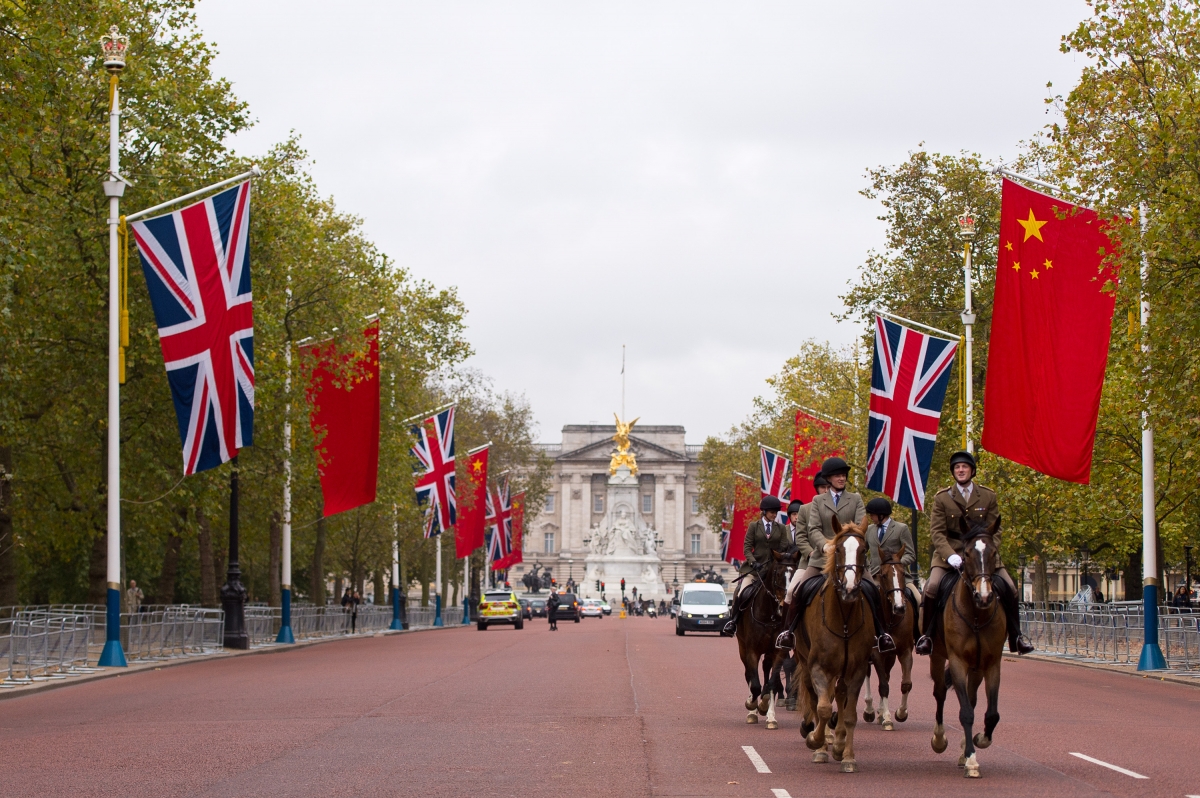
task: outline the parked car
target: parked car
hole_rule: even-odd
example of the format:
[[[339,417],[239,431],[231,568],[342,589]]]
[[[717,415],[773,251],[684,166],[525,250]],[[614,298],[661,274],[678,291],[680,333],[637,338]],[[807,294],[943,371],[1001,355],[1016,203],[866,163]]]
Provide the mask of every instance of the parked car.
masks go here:
[[[518,600],[522,609],[522,618],[531,620],[533,616],[532,613],[531,602],[527,599],[522,598]]]
[[[532,617],[546,617],[547,613],[546,608],[546,599],[534,598],[529,600],[531,605],[531,609]]]
[[[729,603],[724,589],[721,585],[709,583],[690,583],[682,587],[676,622],[676,634],[681,637],[688,631],[720,632],[729,617]]]
[[[604,613],[600,599],[584,599],[580,608],[581,616],[590,617],[602,618]]]
[[[564,620],[572,620],[578,624],[582,617],[580,610],[580,603],[576,595],[572,593],[563,593],[559,595],[559,603],[555,613],[555,619],[559,621]]]
[[[612,607],[606,599],[601,599],[601,605],[602,611],[604,615],[612,615]]]
[[[510,624],[519,631],[523,628],[524,618],[521,604],[513,591],[487,591],[481,599],[477,623],[477,630],[482,631],[486,630],[489,625],[500,624]]]

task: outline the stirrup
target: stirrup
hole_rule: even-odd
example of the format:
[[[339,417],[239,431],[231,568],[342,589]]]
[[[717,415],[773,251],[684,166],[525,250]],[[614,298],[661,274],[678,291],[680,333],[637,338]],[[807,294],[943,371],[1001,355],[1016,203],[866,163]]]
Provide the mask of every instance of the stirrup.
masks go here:
[[[776,648],[782,650],[792,650],[795,646],[795,640],[792,632],[786,630],[778,635],[775,644]]]
[[[877,644],[876,646],[880,653],[887,653],[896,651],[896,645],[891,635],[885,632],[877,636]]]
[[[724,626],[721,633],[727,636],[734,636],[736,633],[736,627],[737,623],[736,620],[730,620]]]
[[[914,652],[920,655],[929,655],[932,653],[933,645],[932,639],[927,635],[922,635],[914,646]]]

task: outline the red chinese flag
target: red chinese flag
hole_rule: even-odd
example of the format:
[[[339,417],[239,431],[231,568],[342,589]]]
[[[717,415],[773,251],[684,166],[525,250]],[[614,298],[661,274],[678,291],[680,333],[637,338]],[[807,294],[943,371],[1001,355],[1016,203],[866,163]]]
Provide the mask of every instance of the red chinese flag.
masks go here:
[[[746,532],[760,500],[760,489],[757,482],[738,476],[735,483],[735,497],[733,514],[729,534],[729,541],[726,557],[728,562],[732,563],[736,560],[741,561],[744,557],[744,548]]]
[[[482,547],[485,543],[485,527],[488,462],[489,447],[484,447],[468,454],[466,462],[466,490],[458,494],[457,519],[455,530],[456,558],[468,557],[476,548]]]
[[[525,490],[512,495],[510,503],[512,537],[511,541],[512,549],[509,555],[502,558],[492,567],[499,569],[509,569],[515,564],[523,562],[523,548],[522,544],[525,498]]]
[[[806,504],[810,503],[816,495],[813,480],[819,472],[824,459],[835,455],[842,456],[841,446],[835,440],[832,424],[798,410],[795,416],[793,471],[791,494],[793,500],[799,500]]]
[[[301,354],[309,372],[307,395],[310,406],[310,424],[317,441],[318,471],[322,488],[325,517],[373,502],[376,497],[379,451],[380,417],[380,388],[378,348],[379,323],[375,321],[362,332],[367,344],[364,350],[346,351],[346,346],[339,347],[339,339],[301,347]]]
[[[985,390],[982,444],[987,450],[1056,478],[1085,484],[1089,483],[1095,433],[1109,347],[1114,297],[1102,289],[1112,274],[1101,270],[1103,253],[1113,248],[1096,213],[1004,180],[1003,186],[996,283]]]

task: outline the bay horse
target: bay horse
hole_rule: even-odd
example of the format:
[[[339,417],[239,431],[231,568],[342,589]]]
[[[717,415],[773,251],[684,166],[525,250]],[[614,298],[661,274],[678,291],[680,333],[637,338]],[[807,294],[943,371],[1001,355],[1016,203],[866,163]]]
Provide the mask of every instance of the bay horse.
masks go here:
[[[899,551],[880,550],[881,565],[878,577],[879,586],[883,599],[883,627],[895,640],[896,650],[882,653],[875,648],[872,652],[872,664],[879,681],[879,720],[884,731],[893,731],[894,725],[888,703],[890,692],[890,675],[896,660],[901,663],[901,702],[895,713],[895,721],[903,722],[908,718],[907,699],[912,687],[912,671],[917,619],[915,600],[908,594],[905,567],[902,562],[906,547],[902,543]],[[873,708],[869,673],[867,679],[866,704],[862,719],[869,723],[875,720],[876,714]]]
[[[960,707],[959,719],[964,735],[962,754],[958,762],[967,778],[981,777],[975,750],[990,747],[993,733],[999,721],[998,700],[1003,652],[1007,636],[1007,618],[993,581],[996,549],[993,536],[999,532],[1000,522],[998,517],[991,531],[981,526],[968,532],[965,519],[960,519],[964,543],[961,574],[950,588],[938,592],[950,594],[940,612],[940,629],[935,630],[933,650],[930,659],[930,670],[936,703],[935,728],[931,744],[935,752],[942,753],[947,747],[943,722],[943,710],[949,682],[953,684]],[[977,694],[981,681],[986,684],[987,705],[983,732],[972,735]],[[945,578],[954,580],[954,573]]]
[[[796,646],[797,666],[804,717],[801,728],[815,763],[829,762],[830,753],[841,764],[841,772],[857,772],[854,748],[854,732],[857,721],[857,704],[862,685],[867,675],[875,639],[872,611],[860,588],[867,566],[867,547],[864,524],[841,524],[836,515],[832,520],[834,538],[825,544],[827,559],[823,577],[824,583],[805,609]],[[832,751],[828,750],[826,732],[830,725],[834,726]],[[832,710],[836,698],[837,712]]]
[[[800,550],[794,546],[783,552],[773,551],[770,559],[759,573],[760,584],[755,588],[736,631],[740,659],[744,665],[745,677],[750,694],[745,703],[747,724],[758,723],[758,715],[766,716],[768,730],[777,729],[776,707],[777,699],[783,693],[780,672],[786,653],[776,648],[774,641],[784,626],[784,600],[787,583],[799,560]],[[761,682],[758,674],[760,666],[763,672]]]

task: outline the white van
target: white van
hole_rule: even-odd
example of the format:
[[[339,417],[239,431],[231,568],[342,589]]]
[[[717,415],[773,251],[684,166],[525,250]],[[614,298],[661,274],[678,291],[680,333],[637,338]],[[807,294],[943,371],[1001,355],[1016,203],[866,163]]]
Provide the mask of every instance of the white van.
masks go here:
[[[729,618],[729,601],[722,585],[710,583],[687,583],[680,588],[680,603],[676,620],[676,634],[681,637],[688,631],[720,632]]]

